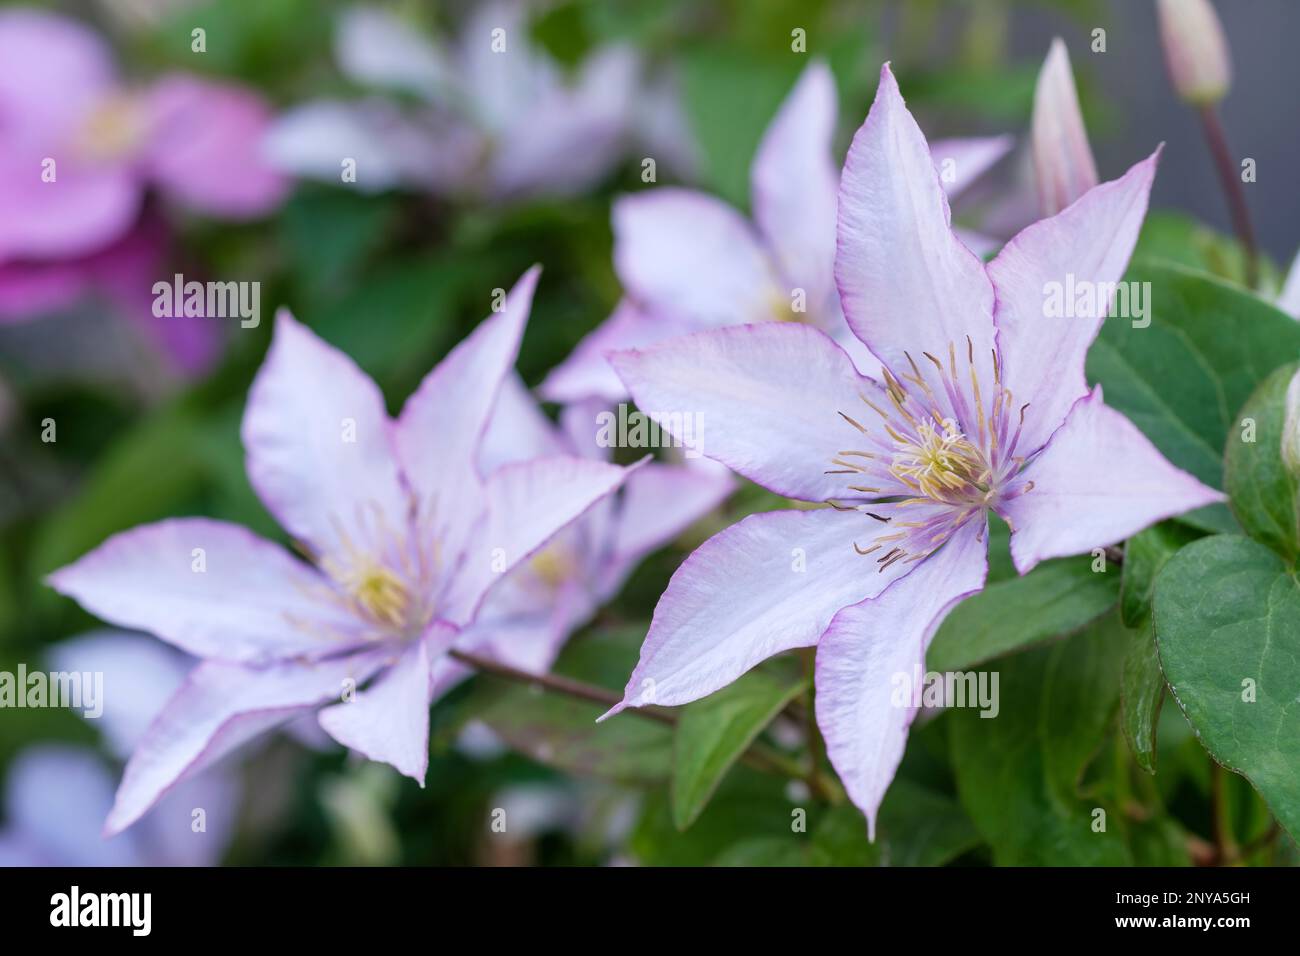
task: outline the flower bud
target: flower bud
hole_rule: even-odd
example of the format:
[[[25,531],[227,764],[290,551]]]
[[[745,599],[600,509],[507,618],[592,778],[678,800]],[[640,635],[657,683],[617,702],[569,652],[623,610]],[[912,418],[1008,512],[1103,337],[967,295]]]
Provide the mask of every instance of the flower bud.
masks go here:
[[[1031,131],[1032,159],[1042,216],[1051,216],[1068,206],[1098,183],[1098,175],[1087,137],[1065,45],[1058,37],[1053,42],[1039,74],[1035,91]]]
[[[1285,399],[1285,414],[1280,451],[1283,464],[1293,476],[1300,477],[1300,369],[1292,378],[1288,386]]]
[[[1214,104],[1227,94],[1231,79],[1231,69],[1226,40],[1218,17],[1209,0],[1156,0],[1162,44],[1172,83],[1178,95],[1188,103],[1199,106]]]

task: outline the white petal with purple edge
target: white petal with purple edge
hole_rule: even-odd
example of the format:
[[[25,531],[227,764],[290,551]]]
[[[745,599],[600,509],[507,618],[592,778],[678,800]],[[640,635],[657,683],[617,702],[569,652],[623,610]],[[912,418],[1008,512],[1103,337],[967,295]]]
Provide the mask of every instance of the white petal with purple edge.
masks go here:
[[[408,510],[383,397],[376,385],[347,355],[327,344],[281,309],[270,350],[251,387],[241,429],[249,478],[260,499],[286,530],[322,555],[348,563],[355,547],[365,547],[374,541],[376,520],[382,519],[391,528],[403,528]]]
[[[697,332],[641,351],[613,353],[611,361],[636,400],[639,409],[670,432],[679,441],[781,495],[809,501],[823,501],[846,494],[844,476],[824,474],[838,467],[831,461],[842,451],[860,448],[865,438],[840,416],[844,413],[870,429],[878,420],[861,398],[879,393],[879,386],[859,374],[845,352],[823,333],[810,327],[781,322]]]
[[[1098,175],[1089,144],[1072,75],[1068,53],[1062,40],[1056,37],[1040,72],[1035,90],[1032,123],[1032,158],[1041,211],[1044,216],[1053,216],[1070,205],[1098,184]]]
[[[1105,317],[1111,296],[1104,293],[1122,278],[1143,221],[1160,150],[1134,166],[1122,178],[1097,186],[1057,216],[1031,224],[1010,241],[987,268],[997,291],[996,319],[1004,385],[1012,392],[1011,408],[1029,403],[1017,452],[1027,456],[1042,446],[1064,419],[1073,404],[1088,391],[1084,373],[1084,358]],[[1079,295],[1091,291],[1094,304],[1090,311]]]
[[[245,743],[311,708],[333,699],[341,699],[349,681],[361,684],[387,661],[386,651],[372,650],[365,653],[313,663],[283,663],[260,669],[208,661],[196,667],[146,732],[127,765],[104,830],[108,837],[130,827],[179,781],[190,778]]]
[[[354,697],[321,710],[318,717],[320,725],[338,742],[372,760],[384,762],[423,785],[428,763],[429,709],[432,691],[431,663],[449,648],[457,636],[456,629],[436,621],[424,634],[403,650],[400,658]]]
[[[875,596],[840,611],[817,646],[815,678],[817,722],[826,742],[827,754],[854,804],[866,813],[870,839],[874,839],[876,813],[904,752],[908,729],[916,714],[919,683],[926,673],[925,656],[928,645],[948,611],[962,598],[982,588],[987,570],[986,520],[978,515],[957,531],[945,545]]]
[[[1021,474],[1034,483],[1032,489],[1006,503],[999,510],[1012,526],[1011,553],[1017,568],[1023,575],[1044,559],[1082,553],[1114,544],[1163,519],[1223,500],[1224,496],[1171,465],[1129,419],[1103,404],[1100,386],[1076,404],[1044,450]]]
[[[1010,134],[985,137],[955,138],[934,141],[930,146],[931,155],[943,188],[950,202],[966,191],[1014,147],[1015,139]]]
[[[146,631],[197,656],[228,661],[257,662],[300,656],[317,657],[354,644],[354,617],[321,597],[330,586],[326,578],[279,547],[237,525],[206,519],[168,519],[119,533],[77,561],[49,575],[48,584],[98,616],[117,625]]]
[[[679,316],[704,328],[775,319],[790,300],[789,291],[782,288],[769,258],[749,222],[724,202],[700,192],[664,186],[616,200],[613,213],[615,267],[628,295],[641,307]]]
[[[837,100],[833,77],[826,65],[818,60],[807,67],[763,136],[750,174],[755,221],[776,258],[789,296],[793,287],[803,288],[808,303],[821,303],[833,287],[838,176],[831,152],[837,113]]]
[[[443,559],[454,567],[483,508],[483,489],[478,459],[479,449],[503,381],[515,362],[541,268],[535,266],[523,275],[506,296],[503,310],[484,320],[429,373],[405,403],[394,429],[395,442],[405,475],[422,509],[432,509]]]
[[[910,366],[905,351],[921,364],[923,375],[933,374],[920,355],[923,350],[943,358],[952,346],[964,351],[969,338],[981,381],[992,383],[993,288],[979,259],[956,238],[950,227],[949,209],[926,140],[903,101],[889,65],[884,66],[872,108],[849,149],[839,191],[838,248],[834,273],[848,324],[874,354],[896,374],[906,374]]]
[[[911,566],[899,561],[881,572],[876,563],[854,554],[854,540],[876,530],[872,519],[862,514],[821,509],[806,511],[778,511],[751,515],[703,543],[678,569],[658,603],[638,663],[627,684],[622,702],[604,716],[611,716],[630,706],[686,704],[719,690],[763,660],[784,650],[815,645],[839,610],[878,593]],[[893,506],[881,505],[878,512],[887,515]]]

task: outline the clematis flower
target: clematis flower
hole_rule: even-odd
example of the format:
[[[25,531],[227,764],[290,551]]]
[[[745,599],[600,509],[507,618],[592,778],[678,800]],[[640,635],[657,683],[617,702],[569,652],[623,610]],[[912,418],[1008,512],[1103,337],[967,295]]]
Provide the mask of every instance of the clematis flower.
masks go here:
[[[128,827],[180,780],[188,779],[246,741],[318,708],[320,724],[335,740],[422,782],[427,766],[428,715],[433,665],[473,621],[488,590],[623,481],[628,469],[568,456],[531,459],[500,468],[484,481],[477,468],[479,444],[501,382],[514,362],[539,271],[534,268],[509,292],[504,309],[484,322],[428,375],[396,420],[389,420],[379,389],[348,359],[281,311],[270,351],[252,386],[242,428],[250,482],[263,503],[310,558],[307,563],[237,525],[200,518],[171,519],[123,532],[49,578],[51,586],[115,625],[146,631],[202,659],[138,743],[105,826],[109,835]]]
[[[5,786],[6,828],[0,832],[0,866],[200,866],[217,864],[232,838],[239,792],[235,778],[225,765],[214,766],[173,789],[140,825],[107,841],[99,833],[113,800],[114,776],[106,762],[91,748],[58,744],[40,744],[24,749],[10,768]],[[143,635],[102,630],[56,645],[50,664],[58,671],[103,674],[103,713],[93,722],[114,755],[125,760],[157,712],[181,683],[191,662],[182,654]],[[203,810],[203,827],[194,827],[194,809]]]
[[[816,715],[831,761],[874,832],[876,812],[903,752],[915,708],[891,703],[892,678],[923,665],[928,643],[951,607],[983,586],[987,570],[986,529],[990,511],[1009,522],[1014,565],[1023,575],[1041,561],[1110,545],[1159,520],[1223,498],[1167,462],[1132,423],[1108,407],[1084,379],[1084,356],[1109,306],[1103,295],[1092,315],[1054,319],[1044,308],[1045,285],[1074,274],[1076,282],[1116,282],[1126,266],[1145,214],[1158,151],[1116,180],[1095,187],[1057,215],[1026,227],[987,267],[951,232],[947,203],[924,140],[886,64],[871,111],[850,147],[840,186],[836,278],[849,328],[884,364],[879,382],[860,375],[848,353],[822,331],[807,326],[773,323],[719,329],[612,356],[614,366],[641,408],[704,415],[711,425],[706,454],[778,494],[831,507],[754,514],[702,544],[677,570],[660,601],[622,702],[605,716],[642,704],[680,705],[715,692],[773,653],[816,644]]]
[[[630,475],[618,496],[598,501],[583,517],[556,535],[548,546],[509,574],[488,596],[473,625],[463,630],[454,647],[530,672],[546,673],[568,637],[589,621],[598,608],[613,597],[643,558],[665,545],[722,502],[735,486],[729,473],[710,462],[708,467],[650,462]],[[565,455],[594,460],[606,460],[609,452],[595,443],[598,404],[566,407],[558,427],[544,416],[519,378],[510,375],[504,383],[480,452],[480,468],[486,476],[531,458]],[[435,695],[470,675],[470,669],[447,657],[435,663]]]
[[[1055,38],[1036,82],[1031,127],[1032,156],[1041,214],[1052,217],[1098,184],[1099,180],[1078,101],[1067,50],[1063,41]]]
[[[614,264],[626,294],[612,316],[578,345],[571,357],[553,371],[540,388],[544,397],[567,403],[596,395],[615,402],[628,394],[604,358],[608,350],[645,346],[689,332],[738,324],[772,321],[799,321],[826,332],[848,351],[861,370],[874,371],[880,364],[845,324],[833,278],[838,177],[832,155],[837,109],[834,79],[825,64],[816,62],[807,67],[764,134],[751,168],[752,224],[726,203],[699,191],[662,186],[617,200],[613,209]],[[1011,138],[1003,137],[937,142],[933,158],[945,170],[945,185],[955,197],[1011,149]]]
[[[336,58],[343,73],[360,86],[414,96],[420,104],[414,109],[375,95],[358,101],[320,100],[301,105],[279,118],[265,141],[268,156],[281,169],[290,174],[339,183],[344,159],[356,161],[356,187],[373,192],[399,187],[444,194],[505,201],[544,195],[575,195],[605,175],[625,150],[640,64],[629,48],[611,47],[594,52],[570,82],[556,63],[530,42],[526,15],[518,2],[477,4],[452,50],[383,10],[363,7],[349,10],[342,16],[336,36]]]
[[[77,22],[48,12],[20,8],[0,12],[0,209],[0,322],[21,320],[67,304],[93,286],[121,304],[123,297],[111,280],[121,262],[132,263],[146,243],[157,241],[158,229],[140,220],[151,187],[182,208],[226,220],[259,216],[277,205],[285,193],[285,181],[258,158],[256,149],[270,112],[256,94],[182,74],[169,75],[144,88],[127,87],[117,76],[111,53],[99,36]],[[162,339],[183,370],[206,363],[203,345]]]

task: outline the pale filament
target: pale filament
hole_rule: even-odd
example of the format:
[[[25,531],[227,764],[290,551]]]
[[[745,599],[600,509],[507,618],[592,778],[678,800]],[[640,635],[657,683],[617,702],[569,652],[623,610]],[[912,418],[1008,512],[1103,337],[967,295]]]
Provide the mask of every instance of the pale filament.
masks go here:
[[[935,368],[928,379],[911,355],[904,352],[911,371],[898,376],[883,368],[886,401],[879,402],[860,394],[862,401],[880,420],[880,428],[868,428],[843,410],[837,414],[858,432],[858,447],[839,451],[826,474],[852,475],[846,487],[856,497],[889,503],[888,509],[866,503],[851,505],[829,502],[840,510],[858,510],[884,526],[867,547],[853,545],[859,555],[874,555],[881,571],[899,562],[915,562],[929,555],[974,517],[1032,489],[1032,483],[1015,481],[1024,459],[1015,455],[1028,404],[1015,408],[1012,393],[1003,382],[997,350],[992,353],[993,380],[982,387],[971,341],[967,339],[965,370],[959,367],[956,344],[948,343],[946,363],[928,351],[921,354]]]

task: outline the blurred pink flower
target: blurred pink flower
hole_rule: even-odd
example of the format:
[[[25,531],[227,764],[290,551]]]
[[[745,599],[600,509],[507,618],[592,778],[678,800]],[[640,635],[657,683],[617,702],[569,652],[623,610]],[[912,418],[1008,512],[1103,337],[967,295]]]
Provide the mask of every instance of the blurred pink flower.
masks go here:
[[[0,323],[28,318],[65,305],[89,291],[103,292],[129,314],[138,315],[169,246],[165,226],[141,219],[151,187],[182,208],[218,218],[244,219],[265,214],[285,196],[286,181],[258,158],[261,135],[270,118],[266,105],[250,91],[185,75],[170,75],[142,88],[127,86],[117,75],[110,49],[93,31],[71,19],[38,10],[14,9],[0,12],[0,209]],[[200,367],[212,356],[212,329],[166,330],[162,344],[184,370]]]

